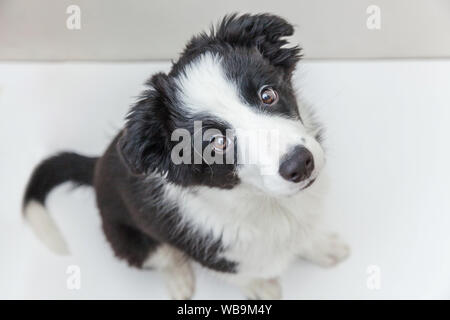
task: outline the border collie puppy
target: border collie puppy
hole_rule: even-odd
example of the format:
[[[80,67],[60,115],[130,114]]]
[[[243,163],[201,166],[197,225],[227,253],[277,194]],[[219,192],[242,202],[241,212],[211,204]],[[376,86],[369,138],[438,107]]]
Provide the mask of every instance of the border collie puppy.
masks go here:
[[[210,33],[202,33],[192,38],[168,74],[160,73],[154,75],[147,81],[148,88],[130,110],[124,126],[101,157],[87,157],[73,153],[65,152],[46,159],[34,170],[24,196],[24,214],[39,238],[57,253],[68,253],[67,246],[44,207],[46,196],[56,186],[67,181],[94,187],[104,233],[116,256],[127,261],[133,267],[162,270],[171,298],[190,299],[194,293],[195,281],[192,265],[196,263],[240,287],[249,299],[276,299],[282,296],[278,277],[294,259],[301,257],[324,266],[334,265],[348,255],[350,249],[339,237],[318,227],[317,218],[320,211],[319,186],[325,181],[320,173],[325,162],[320,136],[321,130],[308,111],[297,98],[291,80],[300,55],[300,47],[287,47],[285,37],[293,34],[293,26],[280,17],[268,14],[248,15],[233,15],[225,17]]]

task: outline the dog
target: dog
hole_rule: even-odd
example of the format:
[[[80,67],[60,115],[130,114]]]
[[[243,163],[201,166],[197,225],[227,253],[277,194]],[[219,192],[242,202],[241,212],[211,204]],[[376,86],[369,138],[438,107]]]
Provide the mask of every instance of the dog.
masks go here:
[[[47,158],[36,167],[25,191],[22,211],[38,237],[54,251],[61,254],[68,254],[67,245],[45,209],[45,197],[56,186],[66,181],[94,187],[104,233],[116,256],[134,267],[160,270],[164,276],[171,299],[190,299],[195,292],[195,278],[192,265],[195,263],[239,287],[248,299],[281,299],[280,276],[292,261],[300,257],[324,266],[332,266],[348,256],[350,247],[335,234],[322,230],[319,221],[321,202],[317,188],[326,181],[321,172],[325,164],[322,131],[309,107],[298,99],[292,83],[292,75],[301,56],[301,49],[297,46],[288,47],[286,38],[294,33],[293,26],[281,17],[269,14],[233,14],[227,16],[208,32],[193,36],[168,74],[156,73],[146,83],[147,87],[128,113],[125,124],[101,157],[86,157],[69,151]],[[258,156],[249,161],[247,149],[256,146]]]

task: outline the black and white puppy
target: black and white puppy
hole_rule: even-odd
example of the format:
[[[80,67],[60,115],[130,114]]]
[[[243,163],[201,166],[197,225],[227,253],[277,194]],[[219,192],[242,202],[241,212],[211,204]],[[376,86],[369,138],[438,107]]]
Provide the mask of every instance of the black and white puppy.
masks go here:
[[[35,169],[24,195],[24,213],[38,236],[54,251],[64,254],[69,250],[44,207],[46,197],[53,187],[67,181],[94,186],[104,232],[116,255],[135,267],[159,269],[165,276],[171,296],[180,299],[192,297],[195,285],[192,263],[197,263],[239,286],[249,298],[271,299],[282,297],[278,279],[289,263],[299,256],[328,267],[348,256],[349,248],[335,234],[322,231],[317,225],[320,203],[317,187],[324,181],[320,173],[325,161],[320,137],[321,129],[312,118],[310,113],[297,98],[290,78],[301,55],[299,47],[287,47],[285,37],[293,34],[293,27],[282,18],[268,14],[227,16],[210,32],[194,36],[168,74],[155,74],[147,82],[148,88],[129,112],[125,126],[100,158],[91,158],[67,152],[46,159]],[[251,161],[249,154],[255,146],[258,151]]]

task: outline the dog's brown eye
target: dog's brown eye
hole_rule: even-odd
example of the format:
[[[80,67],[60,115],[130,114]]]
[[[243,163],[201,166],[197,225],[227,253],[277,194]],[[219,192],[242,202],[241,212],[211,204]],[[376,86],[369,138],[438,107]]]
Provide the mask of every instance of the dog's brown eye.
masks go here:
[[[220,135],[216,135],[211,138],[210,142],[212,145],[215,151],[220,152],[224,152],[230,143],[227,137]]]
[[[277,93],[273,88],[269,87],[263,87],[260,92],[260,100],[266,105],[272,105],[278,101],[278,95]]]

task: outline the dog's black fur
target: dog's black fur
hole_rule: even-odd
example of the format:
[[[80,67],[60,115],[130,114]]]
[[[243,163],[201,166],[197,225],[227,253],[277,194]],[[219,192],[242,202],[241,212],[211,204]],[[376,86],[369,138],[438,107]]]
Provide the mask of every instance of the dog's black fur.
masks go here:
[[[116,148],[117,139],[115,139],[102,158],[98,161],[94,178],[94,185],[97,192],[97,203],[102,214],[103,228],[116,253],[119,257],[124,258],[133,265],[141,266],[150,251],[160,243],[167,243],[188,253],[196,260],[202,264],[215,270],[231,272],[235,270],[235,263],[218,258],[222,248],[220,241],[216,241],[211,237],[196,234],[195,227],[180,223],[180,217],[177,207],[170,203],[164,203],[165,199],[161,194],[161,180],[148,176],[131,174],[121,160]]]
[[[65,181],[73,181],[94,186],[102,219],[104,232],[116,255],[125,260],[132,266],[141,267],[146,258],[162,243],[167,243],[179,249],[204,266],[218,271],[236,272],[239,267],[236,261],[228,261],[219,257],[223,249],[220,239],[198,233],[193,225],[179,223],[181,217],[176,206],[166,200],[161,194],[162,179],[149,173],[156,172],[166,176],[167,182],[186,187],[199,185],[229,189],[241,183],[235,173],[235,164],[186,164],[176,165],[171,161],[170,154],[175,142],[171,141],[171,134],[175,128],[184,128],[193,133],[193,120],[203,120],[203,131],[210,126],[224,132],[230,125],[207,114],[200,114],[188,118],[177,100],[177,86],[173,79],[185,70],[185,66],[204,52],[218,53],[229,68],[225,68],[228,77],[240,84],[242,98],[252,105],[258,105],[260,101],[255,101],[254,92],[263,84],[277,85],[280,95],[279,107],[268,111],[291,117],[300,117],[291,85],[291,75],[300,56],[299,47],[285,48],[286,41],[282,38],[293,34],[293,27],[284,20],[276,16],[263,14],[258,15],[227,16],[211,34],[203,33],[191,39],[179,60],[173,66],[169,74],[156,74],[146,83],[151,87],[141,97],[129,113],[125,127],[114,139],[102,157],[96,159],[65,153],[46,160],[36,168],[25,194],[24,205],[33,200],[43,203],[46,195],[53,187]]]

